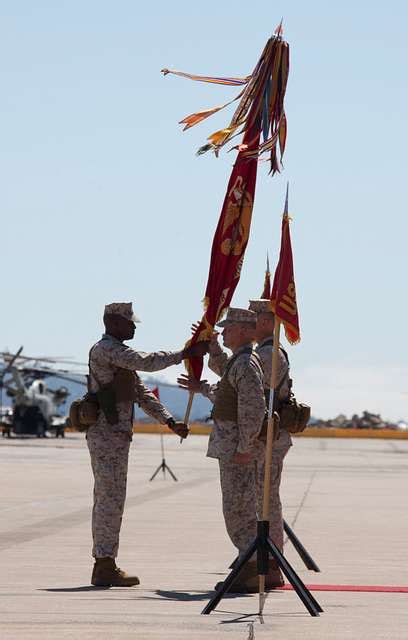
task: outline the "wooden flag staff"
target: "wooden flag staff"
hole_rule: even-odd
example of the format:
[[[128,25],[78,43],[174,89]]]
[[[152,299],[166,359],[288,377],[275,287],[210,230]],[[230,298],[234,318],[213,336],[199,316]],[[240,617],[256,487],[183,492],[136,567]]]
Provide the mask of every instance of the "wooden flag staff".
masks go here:
[[[192,405],[194,397],[194,392],[190,391],[189,394],[188,404],[187,405],[184,420],[184,422],[187,426],[189,423],[190,415],[192,407]]]
[[[194,397],[194,393],[195,392],[191,391],[189,393],[189,397],[188,401],[184,418],[184,424],[188,426]],[[180,444],[183,443],[183,439],[181,436],[180,440]]]
[[[279,416],[273,411],[274,403],[274,396],[278,381],[279,350],[280,336],[280,327],[281,323],[279,318],[275,317],[273,342],[274,346],[272,353],[272,364],[270,384],[270,392],[268,412],[268,418],[267,435],[265,457],[264,482],[262,521],[270,521],[270,497],[271,471],[273,448],[274,437],[276,425],[274,423],[279,421]],[[265,575],[259,575],[259,614],[262,614],[265,600]]]

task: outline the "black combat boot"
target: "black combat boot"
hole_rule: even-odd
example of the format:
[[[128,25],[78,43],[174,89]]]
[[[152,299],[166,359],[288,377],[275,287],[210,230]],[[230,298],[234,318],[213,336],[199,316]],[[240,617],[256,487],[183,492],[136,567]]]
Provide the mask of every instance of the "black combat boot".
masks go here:
[[[93,586],[104,587],[109,587],[113,586],[122,587],[128,587],[141,584],[137,576],[130,576],[116,566],[115,558],[107,557],[104,558],[96,558],[92,574],[91,583]]]

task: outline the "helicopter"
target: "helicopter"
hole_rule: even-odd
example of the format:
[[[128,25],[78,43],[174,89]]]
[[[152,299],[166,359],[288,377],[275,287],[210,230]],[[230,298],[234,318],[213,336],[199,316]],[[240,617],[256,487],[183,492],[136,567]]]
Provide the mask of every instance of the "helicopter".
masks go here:
[[[61,410],[70,394],[69,389],[65,386],[54,387],[47,384],[47,379],[56,379],[66,381],[85,386],[83,371],[68,370],[54,367],[63,364],[86,366],[82,363],[78,363],[66,358],[34,357],[22,355],[23,347],[18,350],[14,355],[8,351],[0,352],[0,425],[4,437],[33,435],[39,438],[48,436],[49,432],[54,432],[56,438],[63,437],[66,424],[66,419]],[[3,391],[11,401],[11,406],[3,406]]]

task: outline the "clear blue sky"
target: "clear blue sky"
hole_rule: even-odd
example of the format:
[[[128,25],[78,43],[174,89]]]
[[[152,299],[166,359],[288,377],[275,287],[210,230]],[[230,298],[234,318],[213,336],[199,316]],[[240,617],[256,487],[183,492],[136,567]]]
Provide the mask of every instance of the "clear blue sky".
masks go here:
[[[314,415],[327,416],[370,409],[392,419],[408,418],[407,308],[407,75],[408,9],[403,1],[377,2],[206,2],[138,3],[131,1],[15,2],[0,5],[0,89],[1,259],[3,267],[1,282],[0,347],[14,349],[23,344],[27,353],[56,354],[86,359],[88,347],[99,336],[104,303],[131,299],[143,321],[133,345],[143,350],[178,349],[188,336],[190,323],[201,316],[201,302],[207,277],[210,247],[234,156],[230,155],[195,157],[195,151],[211,132],[227,123],[230,113],[225,111],[183,135],[176,122],[196,110],[224,102],[235,94],[235,88],[200,84],[160,74],[162,66],[213,75],[242,75],[251,71],[266,40],[282,17],[291,50],[291,69],[286,101],[289,131],[283,176],[271,179],[260,165],[251,236],[234,306],[243,306],[262,289],[266,250],[276,265],[285,182],[291,183],[290,206],[296,277],[303,340],[289,351],[298,395],[312,404]],[[163,379],[175,380],[176,367],[163,372]]]

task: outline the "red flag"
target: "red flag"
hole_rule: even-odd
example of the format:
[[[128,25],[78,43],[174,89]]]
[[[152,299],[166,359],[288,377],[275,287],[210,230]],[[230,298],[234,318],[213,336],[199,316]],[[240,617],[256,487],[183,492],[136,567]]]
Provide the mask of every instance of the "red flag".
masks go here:
[[[266,267],[264,283],[263,290],[261,295],[261,299],[270,299],[271,295],[271,275],[269,265],[269,257],[267,254],[267,263]]]
[[[282,230],[280,254],[279,259],[274,278],[271,299],[271,306],[276,316],[281,320],[284,325],[286,337],[291,344],[297,344],[300,340],[300,334],[299,321],[296,297],[296,290],[294,278],[293,260],[289,226],[290,220],[288,213],[288,186],[287,189],[285,203],[285,208],[282,220]]]
[[[240,151],[232,171],[218,224],[213,241],[209,273],[204,302],[205,312],[199,326],[192,337],[192,343],[210,338],[214,326],[229,305],[239,280],[250,230],[258,163],[256,158],[245,159]],[[189,369],[196,379],[200,379],[203,365],[203,358],[192,358],[189,362]],[[260,131],[255,126],[248,133],[248,138],[252,138],[252,142],[255,146],[259,143]]]
[[[286,121],[284,111],[284,98],[289,67],[289,47],[279,34],[269,39],[252,74],[244,80],[247,84],[229,127],[209,137],[210,143],[199,149],[200,153],[211,148],[217,153],[239,130],[243,135],[242,143],[237,146],[238,155],[230,177],[221,213],[213,241],[209,271],[204,302],[205,313],[189,344],[210,339],[214,326],[229,306],[239,280],[250,231],[259,156],[266,152],[270,154],[271,172],[279,171],[276,148],[278,143],[282,157],[284,151],[286,135]],[[193,358],[187,363],[189,372],[198,380],[202,374],[203,358]],[[260,144],[261,134],[264,140]]]

